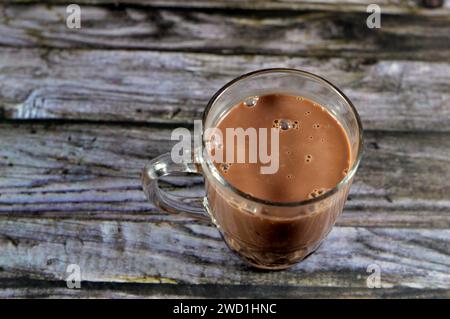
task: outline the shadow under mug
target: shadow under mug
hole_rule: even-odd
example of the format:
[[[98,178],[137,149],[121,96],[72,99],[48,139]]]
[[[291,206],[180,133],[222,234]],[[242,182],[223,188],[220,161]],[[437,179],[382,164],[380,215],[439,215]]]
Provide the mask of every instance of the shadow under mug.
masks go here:
[[[302,96],[314,101],[326,108],[344,128],[350,143],[350,168],[346,176],[332,189],[315,198],[294,202],[273,202],[254,197],[241,191],[228,183],[217,169],[205,151],[206,145],[203,133],[201,146],[195,149],[192,155],[193,160],[176,164],[169,153],[155,158],[143,169],[143,188],[149,199],[162,209],[172,213],[186,213],[194,217],[205,216],[214,223],[219,230],[228,246],[249,264],[261,269],[285,269],[308,256],[316,249],[331,230],[337,218],[341,214],[354,176],[362,156],[362,128],[360,119],[355,108],[350,101],[341,91],[328,81],[316,75],[303,71],[292,69],[276,68],[251,72],[233,80],[220,89],[209,102],[203,114],[202,127],[204,131],[215,126],[229,109],[249,96],[258,96],[275,93]],[[201,207],[185,204],[183,200],[170,195],[159,188],[158,181],[160,177],[177,173],[195,173],[204,175],[206,195],[203,199]]]

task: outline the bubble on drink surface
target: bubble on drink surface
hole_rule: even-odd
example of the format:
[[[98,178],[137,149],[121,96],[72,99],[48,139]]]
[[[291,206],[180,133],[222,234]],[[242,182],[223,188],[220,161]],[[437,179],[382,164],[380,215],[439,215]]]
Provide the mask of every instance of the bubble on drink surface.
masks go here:
[[[208,146],[212,148],[213,149],[222,149],[223,147],[223,146],[222,142],[220,138],[216,138],[216,135],[212,135],[210,139],[209,138]]]
[[[307,116],[309,116],[311,113],[311,111],[306,111],[305,114]]]
[[[308,197],[311,199],[314,198],[318,197],[325,193],[328,190],[325,188],[319,188],[317,189],[313,189],[313,191],[309,193]]]
[[[322,137],[321,140],[322,144],[323,143],[325,142],[325,138]]]
[[[303,97],[299,96],[298,97],[297,95],[296,100],[301,101],[305,100],[304,99]]]
[[[345,168],[342,173],[343,173],[343,174],[345,177],[348,173],[348,168]]]
[[[318,123],[314,123],[313,126],[313,128],[318,129],[320,128],[320,124]]]
[[[278,128],[284,131],[288,130],[292,128],[297,128],[294,126],[296,126],[295,122],[297,122],[298,121],[293,121],[286,119],[275,119],[273,122],[272,127],[277,128]],[[296,125],[298,126],[298,124]]]
[[[308,138],[309,140],[313,140],[313,136],[309,136]]]
[[[306,156],[305,154],[305,162],[308,163],[312,162],[313,158],[311,154],[307,154]]]
[[[287,177],[289,179],[293,179],[294,177],[294,175],[290,174],[288,174]]]
[[[295,120],[294,122],[293,120],[292,127],[297,130],[298,130],[300,125],[299,121]]]
[[[244,105],[248,107],[254,107],[257,103],[259,99],[259,97],[257,96],[250,96],[252,97],[247,97],[244,101]]]
[[[225,173],[230,169],[231,165],[232,164],[226,163],[222,163],[220,166],[221,170]]]
[[[287,130],[291,128],[292,126],[290,121],[288,120],[282,119],[281,121],[280,119],[279,126],[281,130]]]

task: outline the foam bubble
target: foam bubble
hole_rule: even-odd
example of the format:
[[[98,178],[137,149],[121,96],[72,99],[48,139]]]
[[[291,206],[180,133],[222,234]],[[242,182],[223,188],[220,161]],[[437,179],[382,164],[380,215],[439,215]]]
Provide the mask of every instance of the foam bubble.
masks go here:
[[[312,162],[313,158],[311,154],[307,154],[306,156],[305,154],[305,162],[308,163]]]
[[[280,121],[280,128],[283,130],[287,130],[291,128],[291,124],[289,120],[283,120],[285,119],[281,120]]]
[[[223,145],[221,139],[217,138],[216,139],[216,135],[212,135],[208,143],[209,144],[207,145],[213,149],[222,149],[223,147]]]
[[[222,163],[220,166],[220,167],[225,174],[229,169],[231,166],[231,164],[227,163]]]
[[[248,107],[254,107],[257,103],[259,99],[259,97],[257,96],[253,96],[251,97],[247,97],[244,101],[244,105]]]
[[[345,168],[342,173],[343,173],[343,174],[345,177],[348,173],[348,168]]]
[[[310,111],[306,111],[305,114],[307,116],[308,116],[312,113]]]
[[[328,190],[325,188],[320,188],[318,189],[313,189],[312,192],[310,192],[308,196],[311,200],[311,198],[315,198],[322,195],[323,194]]]
[[[290,174],[289,173],[286,177],[289,179],[293,179],[294,177],[294,175]]]
[[[294,129],[298,129],[299,126],[298,121],[293,121],[286,119],[275,119],[272,124],[273,129],[274,128],[278,128],[284,131],[294,128]]]
[[[319,123],[315,123],[314,125],[313,123],[313,128],[318,129],[320,128],[320,124]]]

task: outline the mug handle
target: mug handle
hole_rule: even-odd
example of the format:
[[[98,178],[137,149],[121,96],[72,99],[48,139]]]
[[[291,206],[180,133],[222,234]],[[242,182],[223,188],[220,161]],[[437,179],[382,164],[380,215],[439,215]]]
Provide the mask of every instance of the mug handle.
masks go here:
[[[172,159],[170,153],[166,153],[155,158],[148,163],[144,168],[142,174],[142,182],[144,191],[150,201],[154,203],[159,208],[169,213],[175,213],[199,220],[211,222],[211,219],[209,215],[206,211],[206,197],[183,197],[169,194],[160,188],[158,184],[159,178],[165,176],[186,173],[202,174],[199,166],[192,161],[188,162],[175,163]],[[198,204],[199,200],[202,200],[202,204]]]

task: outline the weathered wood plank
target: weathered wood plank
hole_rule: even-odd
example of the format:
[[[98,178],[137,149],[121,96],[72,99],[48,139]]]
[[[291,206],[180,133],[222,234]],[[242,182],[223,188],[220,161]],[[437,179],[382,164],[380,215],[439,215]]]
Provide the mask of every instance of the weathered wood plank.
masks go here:
[[[356,11],[361,12],[365,12],[369,4],[376,3],[382,8],[382,12],[388,13],[403,14],[432,15],[436,16],[441,15],[447,15],[450,11],[450,4],[448,0],[443,0],[443,6],[432,9],[424,7],[422,0],[415,1],[405,0],[394,1],[388,0],[312,0],[210,0],[191,1],[175,0],[78,0],[77,4],[109,4],[113,5],[124,4],[145,5],[159,7],[209,8],[218,9],[246,9],[259,10],[263,9],[270,10],[323,10],[343,12]],[[66,0],[46,0],[41,2],[52,4],[66,4],[71,3]],[[33,0],[6,0],[11,3],[31,3],[36,2]]]
[[[438,228],[443,219],[448,229],[449,205],[446,197],[449,190],[448,135],[442,134],[369,133],[366,156],[352,191],[350,205],[358,201],[362,211],[377,202],[385,202],[381,218],[376,219],[377,209],[372,210],[372,220],[361,222],[361,216],[340,223],[366,225],[371,227],[337,227],[317,253],[288,272],[268,273],[251,271],[229,252],[215,229],[209,225],[184,218],[157,213],[145,200],[139,188],[138,172],[146,159],[169,149],[169,130],[148,127],[98,126],[76,124],[54,125],[39,124],[25,125],[2,124],[0,146],[1,169],[0,226],[0,278],[24,277],[49,280],[64,280],[67,263],[78,263],[82,268],[84,280],[106,282],[172,283],[204,284],[299,285],[303,287],[351,287],[364,296],[367,265],[375,263],[381,266],[383,287],[448,288],[450,284],[450,230]],[[411,226],[411,220],[426,224],[434,229],[382,227],[387,211],[392,217],[383,226],[395,219],[405,227]],[[444,205],[439,209],[435,206],[431,208],[438,220],[414,209],[414,201],[435,205]],[[411,212],[405,213],[386,209],[390,205]],[[141,206],[136,217],[135,202]],[[17,293],[19,289],[9,289],[9,293]]]
[[[352,287],[347,288],[327,287],[309,287],[262,285],[226,285],[204,284],[197,285],[149,284],[124,283],[116,284],[112,283],[82,282],[82,289],[67,289],[65,282],[33,280],[26,278],[0,280],[0,298],[7,298],[158,298],[162,299],[173,298],[301,298],[450,298],[450,291],[445,289],[424,289],[402,288],[376,289]]]
[[[177,50],[216,53],[262,54],[321,57],[331,56],[410,59],[435,61],[439,60],[448,61],[450,57],[450,21],[448,17],[436,18],[384,15],[382,28],[374,30],[365,26],[367,14],[359,14],[327,12],[300,12],[234,11],[230,12],[218,11],[193,11],[124,7],[82,6],[82,29],[70,29],[66,27],[65,17],[66,6],[25,5],[0,6],[0,44],[10,46],[73,48],[95,48]]]
[[[67,124],[34,124],[28,125],[0,124],[0,218],[21,217],[43,219],[62,219],[120,221],[147,223],[170,221],[175,217],[158,212],[146,199],[141,189],[139,177],[142,168],[147,160],[168,151],[174,142],[169,140],[171,130],[144,126]],[[350,198],[338,223],[342,226],[433,228],[450,228],[450,139],[448,133],[387,133],[367,132],[365,155],[350,194]],[[178,194],[202,195],[201,179],[176,178],[169,181],[169,187]]]
[[[361,115],[365,129],[388,130],[409,130],[448,131],[450,126],[450,63],[419,62],[390,60],[384,61],[361,59],[324,59],[250,55],[230,56],[188,53],[128,51],[16,49],[2,48],[0,52],[0,117],[8,119],[74,119],[106,121],[130,121],[176,123],[192,123],[192,119],[199,118],[209,98],[224,84],[233,78],[247,71],[270,67],[287,67],[302,68],[324,76],[337,84],[354,101]]]
[[[2,251],[0,263],[2,277],[25,277],[50,280],[65,280],[67,276],[66,269],[69,264],[78,264],[81,268],[82,281],[203,284],[288,285],[307,287],[351,287],[366,288],[367,266],[377,264],[381,269],[382,288],[401,287],[438,289],[448,289],[450,285],[450,230],[397,229],[352,227],[335,227],[318,251],[300,264],[287,271],[279,272],[263,272],[251,270],[230,252],[218,233],[213,227],[187,221],[166,221],[146,223],[115,221],[87,221],[16,218],[12,219],[0,218],[0,244]]]

